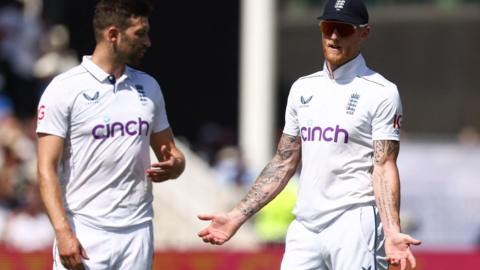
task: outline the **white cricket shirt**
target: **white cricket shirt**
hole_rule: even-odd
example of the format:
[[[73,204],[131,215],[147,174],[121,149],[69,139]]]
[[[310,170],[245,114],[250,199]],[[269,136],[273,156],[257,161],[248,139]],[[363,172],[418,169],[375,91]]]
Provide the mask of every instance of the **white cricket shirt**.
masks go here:
[[[92,226],[105,229],[125,227],[152,220],[152,182],[146,178],[145,171],[150,165],[149,151],[150,135],[163,130],[169,127],[162,92],[155,79],[148,75],[127,66],[123,75],[116,81],[91,61],[91,57],[84,57],[81,64],[53,79],[43,94],[39,103],[37,133],[46,133],[64,138],[64,149],[59,170],[59,179],[66,211],[80,221]]]
[[[296,216],[297,220],[312,231],[319,232],[345,211],[356,205],[375,203],[371,174],[373,166],[373,140],[399,140],[402,115],[402,107],[397,87],[380,75],[367,67],[361,54],[335,70],[331,79],[326,64],[324,70],[298,79],[291,88],[286,109],[284,133],[300,137],[302,145],[302,168],[300,177],[298,198],[293,212]]]

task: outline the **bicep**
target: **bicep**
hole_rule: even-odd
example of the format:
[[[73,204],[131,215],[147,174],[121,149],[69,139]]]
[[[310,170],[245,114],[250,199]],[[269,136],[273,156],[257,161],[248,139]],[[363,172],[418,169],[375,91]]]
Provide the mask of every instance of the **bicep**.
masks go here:
[[[287,133],[283,133],[278,144],[276,152],[275,158],[282,161],[286,161],[291,164],[296,166],[300,160],[301,154],[301,144],[300,137],[286,134]]]
[[[373,143],[373,149],[374,165],[382,165],[390,161],[396,162],[399,152],[399,141],[391,140],[375,140]]]

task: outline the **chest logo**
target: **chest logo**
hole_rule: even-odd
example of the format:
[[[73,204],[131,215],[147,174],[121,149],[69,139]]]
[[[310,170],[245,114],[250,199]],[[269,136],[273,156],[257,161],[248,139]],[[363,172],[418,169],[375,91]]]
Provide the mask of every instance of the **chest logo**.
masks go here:
[[[99,91],[97,91],[91,96],[86,93],[82,93],[83,97],[88,101],[86,102],[90,104],[93,103],[98,103],[99,95]]]
[[[306,98],[302,96],[301,97],[300,99],[302,104],[305,105],[307,104],[312,100],[313,96],[311,96],[307,98]]]
[[[142,103],[145,103],[147,100],[144,88],[143,89],[143,85],[138,84],[136,85],[135,86],[135,87],[137,91],[139,98]]]
[[[346,107],[346,113],[349,115],[353,115],[355,112],[358,102],[360,98],[360,95],[357,93],[353,93],[350,97]]]

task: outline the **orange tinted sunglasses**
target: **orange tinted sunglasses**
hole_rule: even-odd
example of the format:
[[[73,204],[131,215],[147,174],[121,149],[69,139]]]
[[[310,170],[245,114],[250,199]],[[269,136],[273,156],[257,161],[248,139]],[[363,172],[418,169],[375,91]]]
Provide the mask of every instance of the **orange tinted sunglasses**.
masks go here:
[[[336,30],[339,36],[342,37],[347,37],[353,34],[359,27],[363,27],[367,26],[367,24],[361,25],[355,25],[347,23],[334,21],[321,21],[319,25],[321,30],[323,34],[327,36],[331,36],[335,30]]]

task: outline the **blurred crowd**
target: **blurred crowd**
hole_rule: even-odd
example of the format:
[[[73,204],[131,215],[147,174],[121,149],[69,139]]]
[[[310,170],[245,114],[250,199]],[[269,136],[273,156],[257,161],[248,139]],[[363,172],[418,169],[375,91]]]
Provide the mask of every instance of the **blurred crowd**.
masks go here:
[[[23,251],[33,251],[48,248],[52,245],[54,235],[39,195],[36,178],[35,135],[35,118],[37,102],[43,90],[52,77],[70,68],[78,63],[76,54],[69,49],[69,34],[67,28],[61,25],[51,25],[42,13],[42,0],[24,0],[18,1],[2,0],[0,4],[0,245],[5,247]]]
[[[23,251],[44,250],[52,245],[54,234],[39,195],[36,176],[35,138],[36,106],[43,89],[54,76],[78,64],[78,55],[70,49],[68,28],[63,25],[53,24],[42,13],[42,0],[1,0],[0,5],[0,246]],[[239,194],[244,194],[254,181],[256,176],[248,167],[241,150],[237,145],[238,139],[234,130],[216,123],[209,123],[200,128],[192,146],[193,150],[207,162],[215,173],[218,185],[236,189]],[[293,217],[291,213],[296,197],[296,181],[292,181],[283,194],[274,202],[259,213],[255,222],[259,237],[266,243],[275,244],[282,242],[286,229]],[[458,134],[458,141],[468,145],[480,145],[480,133],[475,127],[467,126]],[[319,1],[284,0],[282,5],[312,5]],[[411,227],[413,231],[417,226],[413,220]]]

